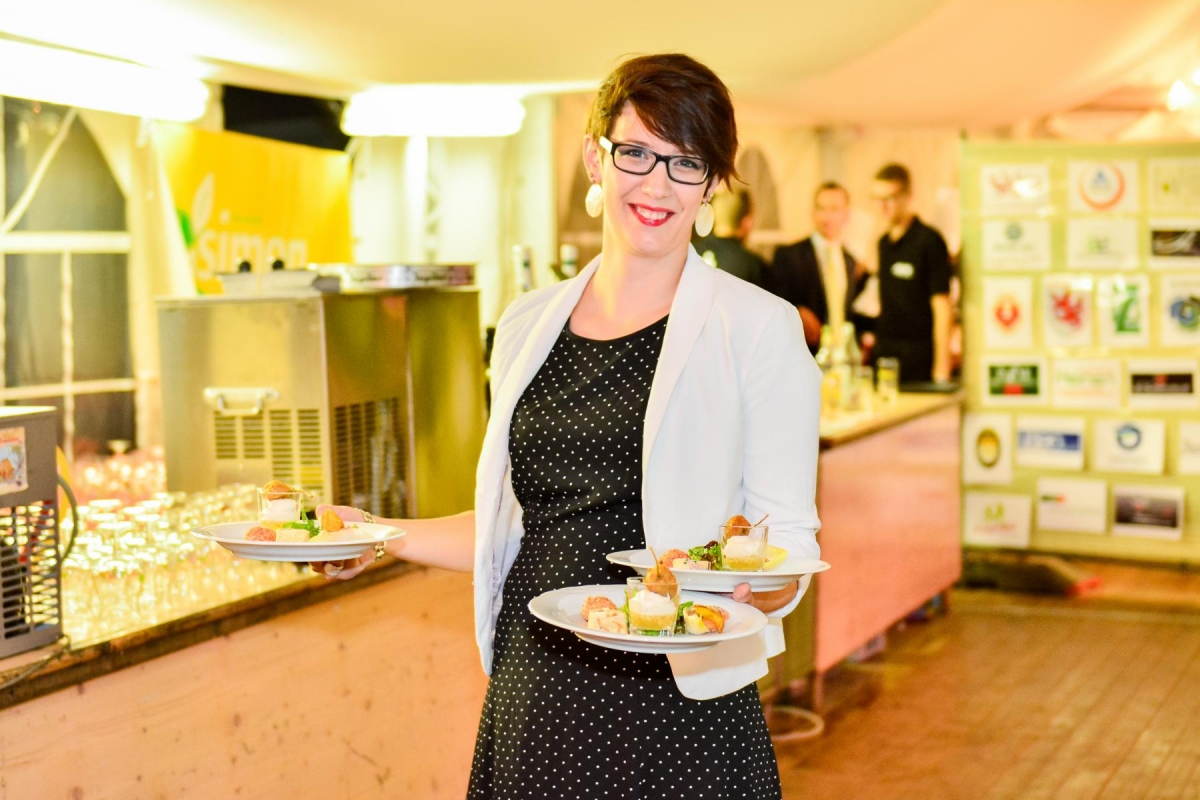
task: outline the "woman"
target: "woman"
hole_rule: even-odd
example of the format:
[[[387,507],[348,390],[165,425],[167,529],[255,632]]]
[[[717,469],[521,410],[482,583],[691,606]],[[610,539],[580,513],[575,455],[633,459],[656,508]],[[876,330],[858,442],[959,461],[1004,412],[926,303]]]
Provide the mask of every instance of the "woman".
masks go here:
[[[499,321],[493,358],[494,405],[478,468],[475,511],[449,518],[396,521],[409,535],[390,544],[389,552],[415,562],[475,571],[477,636],[485,669],[492,675],[477,738],[469,798],[780,798],[777,768],[754,681],[766,673],[766,658],[783,650],[778,618],[797,604],[799,586],[754,595],[744,583],[732,595],[774,617],[764,634],[669,658],[601,649],[531,617],[526,604],[542,592],[573,585],[622,583],[629,573],[604,561],[609,552],[653,546],[660,552],[702,544],[729,515],[770,516],[771,540],[800,556],[817,557],[815,495],[820,380],[793,307],[757,288],[707,266],[689,245],[690,231],[718,185],[735,176],[736,128],[729,92],[710,70],[685,55],[635,57],[619,66],[599,89],[584,141],[584,160],[593,184],[588,197],[589,213],[604,213],[603,253],[572,280],[520,296]],[[370,558],[330,569],[342,579],[358,573]],[[338,508],[347,519],[360,519],[354,509]]]

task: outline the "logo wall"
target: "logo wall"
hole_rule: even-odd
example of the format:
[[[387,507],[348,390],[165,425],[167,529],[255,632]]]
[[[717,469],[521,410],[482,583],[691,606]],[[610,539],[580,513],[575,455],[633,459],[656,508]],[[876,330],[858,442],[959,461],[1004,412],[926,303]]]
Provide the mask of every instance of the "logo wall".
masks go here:
[[[236,271],[244,261],[256,272],[269,270],[277,259],[287,268],[304,268],[311,262],[345,262],[352,259],[349,213],[350,165],[347,155],[233,133],[204,131],[184,125],[156,123],[154,135],[174,201],[182,235],[190,257],[198,290],[204,294],[223,291],[217,275]]]

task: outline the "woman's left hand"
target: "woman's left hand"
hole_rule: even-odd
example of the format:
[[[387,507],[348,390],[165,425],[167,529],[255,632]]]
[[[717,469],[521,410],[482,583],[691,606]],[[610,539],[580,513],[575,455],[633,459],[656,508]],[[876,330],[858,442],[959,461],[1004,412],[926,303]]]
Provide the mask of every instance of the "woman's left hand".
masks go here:
[[[724,595],[738,602],[749,604],[753,606],[764,613],[769,613],[784,607],[794,599],[798,590],[798,581],[793,581],[781,589],[764,592],[753,592],[748,583],[739,583],[731,594]]]

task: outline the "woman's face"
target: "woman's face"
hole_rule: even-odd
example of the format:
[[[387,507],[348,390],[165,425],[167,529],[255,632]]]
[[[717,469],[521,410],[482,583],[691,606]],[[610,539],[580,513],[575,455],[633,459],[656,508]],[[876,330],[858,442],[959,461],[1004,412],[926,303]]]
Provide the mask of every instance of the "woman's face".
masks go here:
[[[709,195],[708,183],[696,185],[678,183],[668,178],[666,162],[659,162],[647,175],[633,175],[617,169],[608,153],[588,137],[585,143],[585,161],[591,174],[599,177],[604,190],[605,230],[616,238],[614,243],[606,236],[606,245],[613,243],[630,254],[645,257],[666,257],[687,247],[698,208]],[[631,104],[626,103],[619,117],[615,120],[608,138],[614,143],[637,144],[663,156],[684,154],[679,148],[657,137],[647,129]]]

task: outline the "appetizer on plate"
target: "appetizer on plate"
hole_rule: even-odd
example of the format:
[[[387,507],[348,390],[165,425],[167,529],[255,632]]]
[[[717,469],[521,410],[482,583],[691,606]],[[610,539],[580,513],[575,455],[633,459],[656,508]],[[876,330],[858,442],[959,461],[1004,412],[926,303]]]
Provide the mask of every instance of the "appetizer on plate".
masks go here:
[[[673,569],[690,570],[738,571],[766,571],[779,567],[787,559],[788,550],[767,543],[766,545],[753,541],[747,532],[756,526],[742,515],[734,515],[721,526],[725,545],[719,540],[713,540],[685,551],[678,549],[669,550],[657,561]]]
[[[662,564],[673,555],[668,551],[660,561],[659,566],[652,567],[643,578],[630,578],[625,603],[620,607],[606,597],[594,595],[586,597],[581,609],[582,616],[588,629],[612,633],[657,636],[680,634],[700,635],[722,633],[730,612],[715,606],[698,605],[691,601],[680,603],[679,583],[669,568]]]
[[[589,596],[585,601],[581,611],[588,629],[614,633],[629,634],[629,628],[627,616],[608,598],[600,596]]]
[[[277,480],[271,480],[260,489],[263,502],[263,518],[245,534],[244,540],[251,541],[295,543],[332,543],[347,542],[367,538],[357,526],[352,524],[348,526],[330,509],[326,509],[318,521],[302,517],[300,496],[305,494]]]

